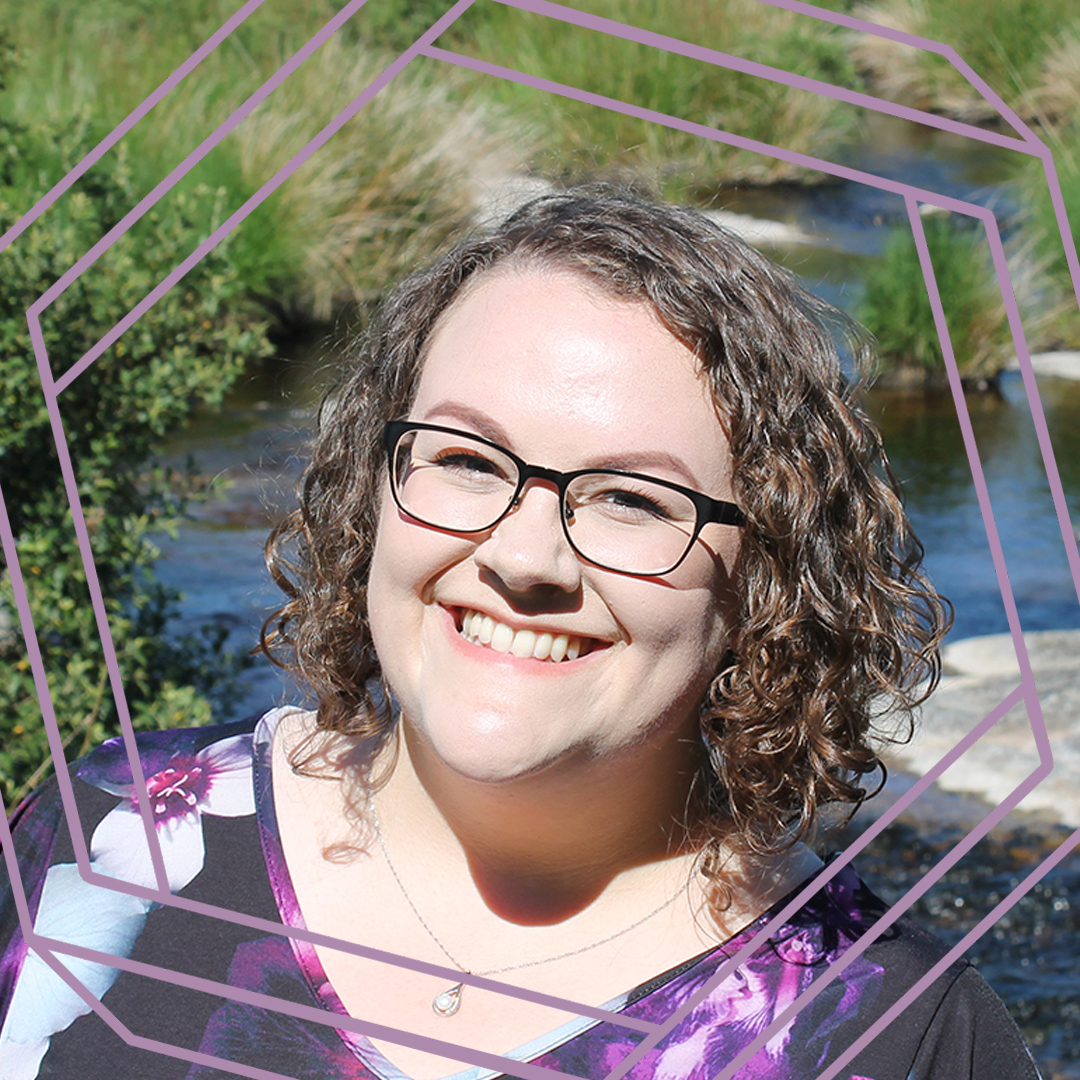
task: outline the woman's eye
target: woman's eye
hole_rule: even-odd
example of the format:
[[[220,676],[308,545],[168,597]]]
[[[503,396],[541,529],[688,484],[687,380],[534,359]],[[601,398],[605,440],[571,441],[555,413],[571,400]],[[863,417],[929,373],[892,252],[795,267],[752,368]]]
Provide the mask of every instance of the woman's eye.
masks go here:
[[[662,504],[645,494],[622,488],[613,488],[596,495],[590,502],[602,504],[613,513],[620,513],[626,516],[648,517],[666,519],[671,516]]]
[[[436,458],[434,463],[444,469],[462,474],[473,475],[482,475],[503,478],[505,473],[498,463],[481,455],[465,451],[452,451],[442,453]]]

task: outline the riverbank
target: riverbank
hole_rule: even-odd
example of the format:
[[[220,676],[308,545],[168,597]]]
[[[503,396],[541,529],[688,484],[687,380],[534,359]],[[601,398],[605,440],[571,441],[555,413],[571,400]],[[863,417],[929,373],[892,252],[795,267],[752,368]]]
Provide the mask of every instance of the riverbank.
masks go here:
[[[1054,351],[1030,356],[1032,368],[1036,376],[1048,376],[1076,380],[1080,380],[1080,351]],[[1005,370],[1019,370],[1019,360],[1014,358]]]
[[[909,907],[909,915],[951,946],[963,938],[1080,825],[1080,630],[1027,633],[1025,640],[1054,756],[1054,772],[1025,800]],[[964,953],[1000,994],[1028,1040],[1045,1080],[1080,1080],[1080,987],[1076,966],[1076,941],[1080,926],[1080,854],[1072,851]],[[1006,713],[960,760],[856,856],[854,864],[867,884],[890,904],[898,902],[1037,766],[1038,758],[1023,704]],[[866,805],[832,847],[844,847],[891,805],[1017,685],[1021,677],[1010,635],[993,635],[959,640],[943,650],[945,671],[940,688],[921,709],[919,732],[911,744],[891,750],[887,757],[890,774],[886,789]]]
[[[910,743],[890,748],[885,759],[894,776],[876,812],[893,802],[1020,684],[1020,671],[1010,634],[971,638],[952,643],[943,652],[944,673],[937,692],[921,707],[917,732]],[[1032,632],[1024,638],[1054,759],[1054,770],[1020,805],[1027,821],[1080,827],[1080,630]],[[1040,763],[1026,706],[1021,702],[1010,710],[938,780],[924,807],[912,806],[913,817],[963,825],[973,824],[1017,787]]]

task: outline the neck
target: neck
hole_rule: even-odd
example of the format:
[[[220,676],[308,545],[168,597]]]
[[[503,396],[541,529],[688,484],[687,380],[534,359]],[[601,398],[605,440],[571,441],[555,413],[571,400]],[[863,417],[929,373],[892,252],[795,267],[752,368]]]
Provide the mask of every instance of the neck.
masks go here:
[[[465,778],[443,767],[405,723],[394,771],[378,796],[384,820],[409,821],[409,857],[450,872],[467,870],[486,905],[501,918],[524,925],[544,925],[563,921],[586,907],[621,875],[628,880],[659,871],[666,864],[678,863],[683,881],[695,848],[691,791],[701,758],[697,745],[675,736],[667,747],[625,752],[615,760],[581,760],[510,781],[491,783]]]

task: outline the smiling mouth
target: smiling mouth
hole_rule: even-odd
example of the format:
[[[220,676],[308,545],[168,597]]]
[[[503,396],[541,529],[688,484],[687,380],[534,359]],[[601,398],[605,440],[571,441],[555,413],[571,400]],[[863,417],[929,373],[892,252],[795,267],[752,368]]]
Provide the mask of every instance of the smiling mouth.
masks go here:
[[[520,658],[528,658],[557,663],[566,660],[575,660],[604,644],[596,639],[574,635],[526,629],[517,630],[481,612],[470,609],[461,609],[459,613],[458,633],[472,643]]]

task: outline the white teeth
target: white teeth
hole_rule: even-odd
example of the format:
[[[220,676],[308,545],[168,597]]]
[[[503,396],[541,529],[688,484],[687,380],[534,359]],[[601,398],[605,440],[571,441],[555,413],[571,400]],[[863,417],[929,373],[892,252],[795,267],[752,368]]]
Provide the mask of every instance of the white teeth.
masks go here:
[[[559,662],[564,659],[575,660],[585,651],[585,639],[567,634],[538,633],[527,629],[516,631],[511,627],[477,611],[467,610],[462,617],[461,630],[462,636],[475,643],[489,646],[497,652],[510,654],[516,657]]]
[[[536,633],[530,630],[522,630],[515,633],[510,651],[512,655],[522,658],[532,657],[536,640]]]
[[[501,653],[508,653],[511,648],[515,634],[512,628],[505,624],[501,623],[496,623],[490,644],[491,648]]]

